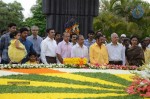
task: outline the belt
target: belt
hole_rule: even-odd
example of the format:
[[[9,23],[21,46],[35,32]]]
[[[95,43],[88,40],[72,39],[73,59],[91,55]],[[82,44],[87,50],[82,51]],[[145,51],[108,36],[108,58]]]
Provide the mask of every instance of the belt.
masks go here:
[[[46,56],[47,58],[51,58],[55,59],[57,57]]]

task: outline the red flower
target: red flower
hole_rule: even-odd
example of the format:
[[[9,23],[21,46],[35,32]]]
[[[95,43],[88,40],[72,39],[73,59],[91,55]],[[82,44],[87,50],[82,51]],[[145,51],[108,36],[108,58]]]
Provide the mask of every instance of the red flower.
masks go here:
[[[101,66],[97,63],[94,65],[97,67]]]
[[[130,94],[136,94],[138,92],[135,92],[135,86],[131,86],[127,88],[126,92],[128,92]]]
[[[146,94],[140,94],[140,96],[149,97],[150,97],[150,92],[146,92]]]
[[[150,92],[150,82],[147,87],[147,92]]]
[[[147,92],[145,96],[146,97],[150,97],[150,92]]]
[[[145,90],[145,88],[139,87],[137,88],[137,92],[141,93],[139,92],[144,92]]]

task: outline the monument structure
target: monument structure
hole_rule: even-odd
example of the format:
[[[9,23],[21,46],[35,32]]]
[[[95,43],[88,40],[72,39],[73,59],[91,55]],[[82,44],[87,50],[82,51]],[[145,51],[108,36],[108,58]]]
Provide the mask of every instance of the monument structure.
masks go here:
[[[61,33],[63,33],[65,31],[66,23],[72,18],[76,19],[75,20],[79,25],[80,34],[82,34],[86,37],[87,37],[87,33],[88,31],[93,29],[93,18],[97,16],[98,16],[99,8],[99,0],[43,0],[42,2],[43,12],[46,16],[47,22],[47,28],[53,28],[57,31]]]

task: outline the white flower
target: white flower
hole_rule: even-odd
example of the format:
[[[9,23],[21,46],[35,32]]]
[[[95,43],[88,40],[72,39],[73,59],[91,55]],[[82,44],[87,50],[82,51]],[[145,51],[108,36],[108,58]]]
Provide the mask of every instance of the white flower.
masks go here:
[[[140,82],[140,86],[144,86],[145,84],[146,83]]]
[[[10,65],[9,67],[8,65],[8,69],[11,69]]]

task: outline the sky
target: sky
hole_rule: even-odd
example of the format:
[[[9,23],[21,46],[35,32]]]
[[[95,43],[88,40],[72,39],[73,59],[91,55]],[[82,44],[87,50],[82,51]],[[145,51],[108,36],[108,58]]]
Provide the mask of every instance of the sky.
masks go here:
[[[34,5],[36,4],[36,0],[1,0],[6,3],[11,3],[15,1],[16,1],[20,3],[21,3],[21,4],[24,9],[23,13],[25,18],[31,17],[32,15],[30,11],[30,8]]]
[[[25,18],[31,17],[32,15],[30,11],[30,8],[34,5],[36,4],[36,0],[1,0],[7,3],[10,3],[15,1],[20,2],[22,6],[24,9],[23,13]],[[146,1],[150,3],[150,0],[144,0],[142,1]]]

